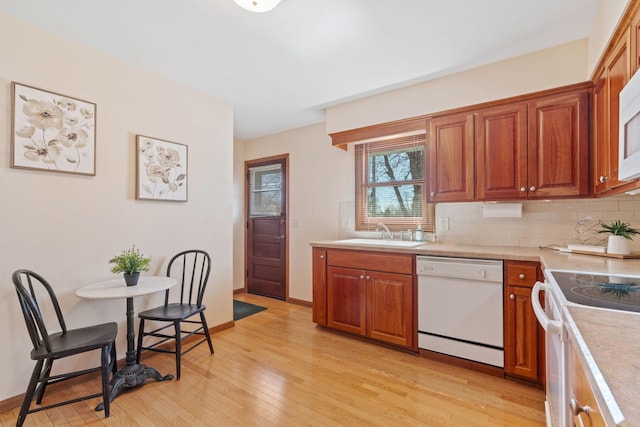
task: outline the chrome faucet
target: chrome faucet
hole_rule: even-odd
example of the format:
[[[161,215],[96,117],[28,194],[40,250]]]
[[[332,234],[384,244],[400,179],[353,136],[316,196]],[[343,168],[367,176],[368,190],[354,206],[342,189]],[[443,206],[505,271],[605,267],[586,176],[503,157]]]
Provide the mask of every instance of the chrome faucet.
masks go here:
[[[378,223],[375,230],[373,231],[380,231],[381,233],[381,239],[384,239],[385,237],[385,233],[388,235],[389,239],[393,239],[393,235],[389,229],[386,225],[382,223]]]

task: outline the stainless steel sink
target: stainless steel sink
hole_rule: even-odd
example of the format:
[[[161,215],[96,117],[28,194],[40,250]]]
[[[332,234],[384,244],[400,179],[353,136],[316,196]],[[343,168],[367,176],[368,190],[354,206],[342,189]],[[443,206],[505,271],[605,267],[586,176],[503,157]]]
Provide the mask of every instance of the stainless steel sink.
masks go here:
[[[356,238],[351,239],[339,240],[335,242],[337,243],[350,245],[367,246],[394,247],[403,247],[410,248],[420,246],[425,244],[425,242],[408,241],[396,240],[376,239]]]

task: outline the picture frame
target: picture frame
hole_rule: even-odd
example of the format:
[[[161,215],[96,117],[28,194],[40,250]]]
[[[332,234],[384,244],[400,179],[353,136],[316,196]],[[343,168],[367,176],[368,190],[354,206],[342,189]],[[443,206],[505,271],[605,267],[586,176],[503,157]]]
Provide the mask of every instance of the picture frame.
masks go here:
[[[41,89],[16,82],[11,82],[12,94],[11,145],[10,168],[35,170],[96,176],[96,120],[97,108],[96,104],[85,100]]]
[[[154,200],[186,202],[188,194],[188,149],[187,145],[142,135],[136,135],[136,200]]]

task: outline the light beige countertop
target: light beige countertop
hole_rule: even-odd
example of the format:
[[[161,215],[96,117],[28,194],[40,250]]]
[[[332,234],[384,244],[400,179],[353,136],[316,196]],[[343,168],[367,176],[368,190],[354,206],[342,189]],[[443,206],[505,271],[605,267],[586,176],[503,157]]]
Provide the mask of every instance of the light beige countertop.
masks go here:
[[[637,401],[640,394],[640,314],[573,306],[567,306],[564,313],[567,320],[568,331],[573,346],[576,350],[600,407],[606,405],[607,414],[616,425],[627,426],[640,426],[640,406]]]
[[[640,396],[640,314],[585,307],[569,306],[564,311],[569,323],[569,334],[579,350],[578,354],[582,361],[595,394],[606,404],[614,420],[624,426],[640,426],[640,406],[637,401]],[[346,245],[337,241],[315,241],[310,246],[343,249],[349,249],[430,255],[526,261],[540,261],[544,269],[576,271],[594,273],[640,275],[640,259],[618,259],[591,255],[575,254],[547,249],[519,247],[453,245],[428,243],[410,248],[403,248],[363,245]]]
[[[414,247],[386,247],[382,244],[378,246],[368,245],[346,244],[339,240],[313,241],[310,246],[340,249],[403,253],[426,255],[496,259],[541,262],[544,269],[571,270],[598,273],[627,274],[640,275],[640,259],[617,259],[591,255],[575,254],[553,250],[528,247],[469,245],[457,245],[437,243],[427,243]]]

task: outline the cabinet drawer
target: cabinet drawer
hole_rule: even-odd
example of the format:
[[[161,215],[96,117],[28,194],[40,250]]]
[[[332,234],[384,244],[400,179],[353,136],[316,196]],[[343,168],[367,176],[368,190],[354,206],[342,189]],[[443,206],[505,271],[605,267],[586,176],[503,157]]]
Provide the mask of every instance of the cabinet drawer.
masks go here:
[[[511,285],[526,286],[532,287],[535,283],[537,279],[537,263],[528,264],[522,263],[513,264],[508,262],[506,269],[506,276],[507,284]]]
[[[413,255],[409,255],[389,253],[380,253],[356,251],[329,250],[327,253],[327,265],[332,266],[343,267],[366,270],[381,271],[392,273],[407,274],[413,274]]]

